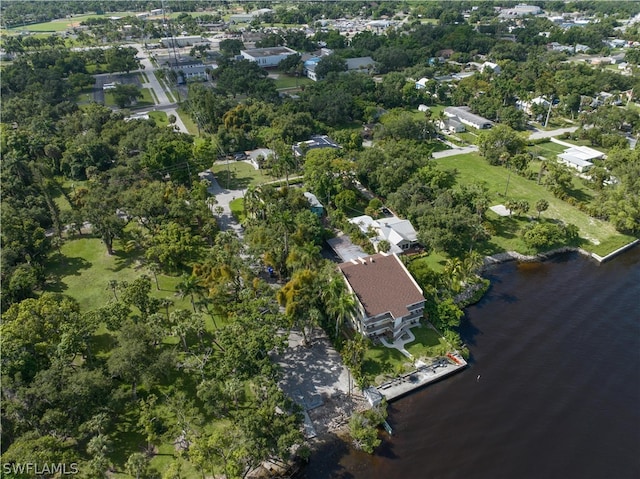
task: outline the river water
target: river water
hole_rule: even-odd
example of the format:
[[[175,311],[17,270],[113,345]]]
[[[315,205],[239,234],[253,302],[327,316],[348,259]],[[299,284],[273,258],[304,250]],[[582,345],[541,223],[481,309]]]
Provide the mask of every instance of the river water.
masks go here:
[[[481,302],[467,309],[460,332],[471,351],[470,366],[464,371],[395,402],[389,408],[389,422],[395,431],[392,438],[384,434],[384,442],[372,456],[356,451],[340,441],[329,444],[313,455],[304,475],[308,479],[333,478],[380,479],[633,479],[640,478],[640,246],[601,266],[574,253],[561,255],[542,263],[527,264],[505,263],[486,273],[493,285]]]

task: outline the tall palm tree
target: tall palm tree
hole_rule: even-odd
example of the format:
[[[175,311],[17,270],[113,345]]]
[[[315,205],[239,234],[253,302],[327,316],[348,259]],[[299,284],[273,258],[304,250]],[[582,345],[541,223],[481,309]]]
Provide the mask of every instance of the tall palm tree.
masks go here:
[[[302,246],[294,245],[286,259],[287,267],[293,270],[302,269],[311,269],[321,260],[320,249],[321,248],[312,243],[306,243]]]
[[[182,300],[189,295],[190,300],[194,313],[197,312],[195,301],[195,295],[199,295],[203,294],[204,290],[200,282],[200,278],[194,275],[183,275],[181,282],[176,285],[176,289]]]
[[[346,320],[357,314],[357,303],[355,297],[352,293],[349,293],[345,290],[342,295],[340,295],[333,311],[336,317],[336,324],[335,329],[337,338],[339,335],[340,329]]]

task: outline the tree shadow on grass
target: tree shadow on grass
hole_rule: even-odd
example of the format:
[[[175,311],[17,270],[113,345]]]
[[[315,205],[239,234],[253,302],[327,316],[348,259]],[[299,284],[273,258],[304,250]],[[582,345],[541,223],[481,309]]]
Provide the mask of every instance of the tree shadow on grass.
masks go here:
[[[114,261],[114,266],[110,269],[114,272],[118,272],[128,268],[135,262],[139,255],[135,252],[127,252],[116,250],[113,255]]]
[[[92,351],[94,355],[106,355],[116,346],[117,342],[114,336],[107,332],[100,334],[94,334],[91,339],[92,347]]]
[[[68,257],[58,253],[51,262],[49,268],[49,274],[47,290],[60,293],[66,291],[68,287],[62,280],[62,278],[70,276],[79,276],[82,270],[86,270],[92,267],[92,263],[81,257]]]

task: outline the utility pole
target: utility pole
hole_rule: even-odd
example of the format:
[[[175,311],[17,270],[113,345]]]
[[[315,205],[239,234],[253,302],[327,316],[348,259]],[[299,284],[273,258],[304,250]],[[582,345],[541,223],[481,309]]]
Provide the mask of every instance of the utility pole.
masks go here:
[[[545,128],[547,127],[551,112],[551,110],[553,103],[553,96],[551,96],[551,100],[549,102],[549,107],[548,112],[546,117],[544,126]]]

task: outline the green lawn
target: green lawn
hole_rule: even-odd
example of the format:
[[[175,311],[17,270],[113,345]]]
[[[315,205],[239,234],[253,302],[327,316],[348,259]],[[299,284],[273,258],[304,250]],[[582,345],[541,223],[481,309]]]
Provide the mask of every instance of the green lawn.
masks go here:
[[[241,223],[243,222],[246,216],[244,209],[244,198],[237,198],[231,201],[229,205],[232,213],[235,218]]]
[[[592,218],[578,209],[555,197],[544,187],[512,173],[509,179],[508,198],[526,200],[533,206],[540,198],[549,201],[549,209],[542,214],[543,218],[557,220],[574,224],[579,228],[581,238],[585,240],[581,246],[585,249],[603,255],[633,240],[630,236],[619,233],[609,223]],[[459,183],[481,182],[485,184],[492,197],[492,204],[503,204],[505,200],[504,194],[510,173],[503,167],[489,165],[479,154],[468,154],[434,160],[439,165],[448,169],[458,169],[457,179]],[[481,249],[482,253],[493,254],[502,250],[512,250],[528,253],[517,233],[520,228],[529,222],[529,218],[500,217],[489,210],[487,217],[497,232]],[[528,215],[536,216],[534,211]],[[577,195],[586,194],[576,191]]]
[[[535,156],[541,156],[547,159],[553,159],[559,154],[563,153],[567,147],[553,142],[546,142],[530,146],[528,149],[529,152]]]
[[[107,254],[106,249],[100,239],[86,237],[67,241],[61,248],[61,253],[52,253],[46,272],[48,279],[46,290],[66,294],[76,299],[79,303],[82,311],[89,311],[102,306],[114,295],[108,287],[109,280],[131,281],[144,274],[150,275],[153,283],[153,275],[144,267],[138,265],[136,253],[124,253],[118,241],[114,244],[115,254],[111,256]],[[153,284],[152,293],[154,297],[172,299],[175,303],[175,307],[186,308],[191,308],[190,301],[186,299],[181,299],[175,295],[175,287],[180,282],[180,278],[158,274],[159,292]]]
[[[155,121],[157,126],[168,126],[168,118],[166,112],[160,111],[152,111],[148,113],[149,117]]]
[[[414,268],[419,271],[423,266],[427,266],[430,269],[437,272],[442,272],[444,268],[447,258],[444,254],[438,252],[432,251],[428,255],[411,260],[409,268],[410,272]]]
[[[188,131],[191,135],[198,136],[199,134],[199,130],[196,123],[195,123],[190,115],[180,106],[177,111],[178,115],[182,120]]]
[[[142,96],[136,103],[129,106],[129,108],[142,108],[152,106],[156,104],[151,94],[150,89],[146,88],[140,89]],[[105,100],[105,106],[110,107],[117,107],[114,97],[113,92],[107,91],[104,96]]]
[[[370,381],[376,384],[380,384],[389,378],[394,377],[409,370],[413,367],[413,361],[405,356],[396,349],[379,345],[368,347],[363,364],[363,371]],[[405,349],[413,356],[415,360],[424,357],[436,357],[432,349],[436,346],[443,345],[447,346],[447,343],[430,327],[422,323],[421,326],[412,328],[411,330],[416,339],[412,342],[405,345]]]
[[[394,377],[410,368],[413,362],[406,357],[396,349],[392,348],[388,348],[382,345],[376,346],[370,346],[366,351],[363,363],[363,372],[372,383],[380,384],[388,377]]]
[[[148,88],[142,88],[141,90],[142,96],[143,97],[137,101],[136,107],[152,106],[156,104],[151,94],[151,90]]]
[[[433,329],[425,324],[421,324],[420,327],[415,327],[411,329],[416,339],[412,342],[407,344],[405,347],[409,353],[417,359],[422,358],[436,357],[438,355],[433,353],[433,347],[441,345],[448,347],[448,345],[445,340]]]
[[[214,164],[211,170],[215,175],[221,187],[229,189],[244,189],[251,186],[260,184],[274,180],[273,178],[267,175],[261,170],[257,170],[251,165],[242,161],[229,161],[228,163],[220,162]]]
[[[294,88],[303,85],[312,83],[312,80],[306,77],[301,77],[297,78],[288,76],[284,74],[280,74],[279,78],[274,80],[277,89]]]

